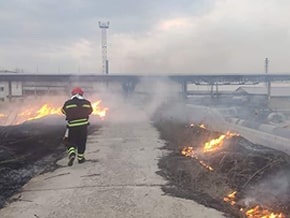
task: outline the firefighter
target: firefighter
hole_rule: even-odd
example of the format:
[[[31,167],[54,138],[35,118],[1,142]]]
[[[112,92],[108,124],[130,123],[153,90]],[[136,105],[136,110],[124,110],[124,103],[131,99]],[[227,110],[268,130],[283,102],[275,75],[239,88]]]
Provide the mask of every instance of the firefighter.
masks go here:
[[[68,154],[69,161],[68,162],[68,166],[72,166],[74,161],[77,155],[78,163],[82,163],[86,160],[84,155],[86,147],[87,135],[87,130],[89,123],[89,116],[93,111],[91,103],[83,97],[83,91],[80,87],[76,87],[71,91],[72,97],[65,102],[62,108],[62,113],[66,116],[68,133],[68,142],[66,146]]]

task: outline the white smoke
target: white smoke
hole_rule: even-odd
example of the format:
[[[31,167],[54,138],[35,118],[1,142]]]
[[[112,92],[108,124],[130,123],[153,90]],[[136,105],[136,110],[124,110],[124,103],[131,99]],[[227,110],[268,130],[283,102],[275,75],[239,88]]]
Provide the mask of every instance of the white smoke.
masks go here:
[[[254,204],[269,205],[273,204],[278,201],[281,202],[286,202],[289,200],[290,186],[290,179],[289,170],[283,170],[285,171],[280,171],[274,175],[272,175],[265,179],[260,182],[260,183],[253,187],[248,190],[248,193],[246,193],[247,197],[241,201],[247,206],[250,206]]]
[[[161,105],[177,96],[180,85],[174,82],[170,81],[166,79],[162,80],[159,79],[155,81],[153,78],[141,80],[136,86],[134,92],[127,94],[125,94],[121,84],[110,84],[109,87],[99,87],[98,91],[94,95],[89,97],[91,99],[102,99],[102,106],[107,107],[108,111],[105,121],[116,122],[141,122],[147,120],[158,110]]]

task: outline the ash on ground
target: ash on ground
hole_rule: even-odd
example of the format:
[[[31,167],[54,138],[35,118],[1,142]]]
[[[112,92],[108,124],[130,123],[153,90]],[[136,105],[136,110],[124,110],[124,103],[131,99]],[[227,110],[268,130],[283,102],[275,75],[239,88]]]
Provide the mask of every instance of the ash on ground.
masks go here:
[[[66,129],[64,122],[53,122],[56,120],[50,119],[50,122],[41,122],[41,120],[33,122],[28,122],[20,125],[0,127],[0,188],[1,192],[0,197],[0,209],[6,205],[8,199],[14,201],[10,197],[16,193],[33,177],[39,174],[54,170],[59,167],[56,163],[59,159],[63,158],[66,154],[66,149],[62,142]],[[89,126],[89,133],[99,128],[99,126]]]

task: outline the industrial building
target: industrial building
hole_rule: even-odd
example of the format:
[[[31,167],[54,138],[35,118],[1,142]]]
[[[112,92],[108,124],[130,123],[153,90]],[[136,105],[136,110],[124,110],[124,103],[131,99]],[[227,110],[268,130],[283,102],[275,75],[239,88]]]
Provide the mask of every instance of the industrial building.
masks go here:
[[[82,87],[87,93],[99,92],[105,89],[111,92],[121,92],[126,87],[131,84],[136,84],[136,78],[133,76],[118,76],[96,75],[91,75],[53,74],[31,74],[17,73],[4,71],[0,72],[0,101],[4,102],[7,101],[15,101],[20,100],[28,96],[41,96],[46,95],[65,94],[69,94],[72,87],[77,85]]]

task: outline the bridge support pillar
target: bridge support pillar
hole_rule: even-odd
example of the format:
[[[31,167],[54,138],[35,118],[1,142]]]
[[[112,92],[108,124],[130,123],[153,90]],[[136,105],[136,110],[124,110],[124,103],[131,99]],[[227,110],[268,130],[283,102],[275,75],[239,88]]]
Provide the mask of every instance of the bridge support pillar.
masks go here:
[[[218,83],[216,83],[216,93],[215,93],[218,98]]]
[[[8,84],[8,101],[11,102],[12,98],[12,83],[9,79]]]
[[[185,98],[186,100],[188,92],[187,87],[187,81],[183,81],[182,84],[182,92],[183,98]]]
[[[210,86],[210,92],[211,98],[218,97],[218,83],[211,83]],[[214,85],[215,87],[215,92],[214,89]]]
[[[271,81],[268,81],[267,84],[267,96],[268,102],[271,98]]]
[[[133,92],[134,91],[136,86],[136,82],[132,81],[125,81],[127,82],[123,82],[122,85],[123,92],[124,92],[126,96]]]
[[[212,82],[210,85],[210,93],[212,99],[214,97],[213,88],[214,84]]]

